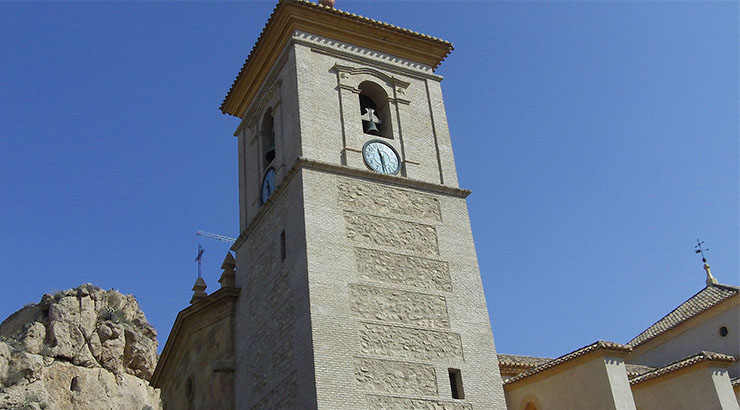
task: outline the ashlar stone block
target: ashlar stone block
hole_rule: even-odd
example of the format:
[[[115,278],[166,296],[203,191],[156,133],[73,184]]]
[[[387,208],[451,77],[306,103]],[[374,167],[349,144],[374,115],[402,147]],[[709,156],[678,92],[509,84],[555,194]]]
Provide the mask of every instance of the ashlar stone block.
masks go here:
[[[355,377],[363,390],[381,393],[396,393],[431,396],[437,396],[436,374],[433,366],[422,364],[363,358],[355,358]]]
[[[374,320],[386,322],[394,322],[407,325],[431,328],[449,328],[449,321],[446,301],[446,297],[398,290],[387,289],[361,285],[350,285],[350,307],[352,312],[362,320]]]
[[[355,248],[355,254],[359,273],[363,279],[374,281],[404,285],[448,292],[452,291],[449,267],[447,262],[443,261],[388,252],[361,248]]]
[[[344,215],[348,238],[354,242],[363,245],[377,247],[390,247],[416,253],[438,255],[439,251],[436,230],[434,226],[359,213],[346,211]]]
[[[463,353],[460,335],[456,333],[435,331],[366,323],[360,323],[360,342],[363,353],[373,355],[386,356],[404,359],[421,360],[463,358]]]
[[[440,206],[438,199],[432,196],[407,190],[394,188],[376,183],[371,183],[341,178],[338,181],[338,197],[339,201],[345,209],[351,209],[371,213],[384,213],[392,215],[401,215],[418,219],[431,219],[435,221],[442,221]]]

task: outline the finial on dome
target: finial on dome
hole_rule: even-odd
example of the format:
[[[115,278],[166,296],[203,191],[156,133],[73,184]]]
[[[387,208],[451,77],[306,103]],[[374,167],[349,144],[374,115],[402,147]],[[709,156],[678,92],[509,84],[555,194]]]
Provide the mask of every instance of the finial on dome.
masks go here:
[[[711,286],[713,284],[718,284],[717,280],[711,273],[709,264],[705,262],[703,266],[704,270],[705,270],[707,275],[706,282],[707,286]],[[702,260],[706,261],[706,258]]]
[[[202,277],[198,277],[192,289],[194,293],[190,301],[190,304],[193,304],[204,298],[208,296],[205,290],[208,287]]]
[[[703,269],[705,270],[707,276],[706,281],[707,286],[710,286],[714,284],[718,284],[717,279],[711,274],[710,267],[704,254],[704,252],[710,250],[707,248],[703,248],[704,242],[697,239],[697,244],[695,247],[695,254],[701,254],[702,258],[703,265]]]
[[[233,256],[230,251],[227,254],[221,267],[223,270],[222,274],[219,280],[222,288],[231,288],[235,287],[235,260]]]
[[[331,8],[333,8],[335,3],[335,0],[319,0],[318,3],[323,6]]]

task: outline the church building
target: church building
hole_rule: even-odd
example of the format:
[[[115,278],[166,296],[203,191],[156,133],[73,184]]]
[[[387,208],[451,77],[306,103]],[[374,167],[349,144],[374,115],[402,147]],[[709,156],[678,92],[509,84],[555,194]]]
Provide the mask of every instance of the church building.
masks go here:
[[[179,312],[150,383],[161,390],[164,409],[485,410],[611,409],[628,410],[693,409],[739,409],[729,374],[737,371],[738,340],[740,299],[737,287],[712,284],[628,344],[600,341],[556,359],[506,355],[496,353],[465,200],[471,191],[459,187],[437,67],[454,48],[449,42],[333,8],[333,1],[280,0],[221,105],[222,112],[241,119],[234,133],[237,141],[240,234],[223,261],[220,289],[207,295],[205,281],[197,280],[190,306]],[[731,337],[703,347],[701,332],[719,325]],[[664,396],[707,404],[703,406],[666,407]]]

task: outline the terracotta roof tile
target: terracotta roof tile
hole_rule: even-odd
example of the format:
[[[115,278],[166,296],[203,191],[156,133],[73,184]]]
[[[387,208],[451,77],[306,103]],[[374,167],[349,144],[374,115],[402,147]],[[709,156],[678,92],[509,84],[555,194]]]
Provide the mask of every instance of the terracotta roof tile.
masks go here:
[[[727,285],[714,284],[706,287],[683,303],[630,341],[628,344],[633,348],[637,347],[709,309],[735,296],[740,292],[740,288]]]
[[[654,367],[644,365],[634,364],[626,364],[626,370],[628,378],[636,377],[651,371],[655,369]]]
[[[663,376],[669,373],[706,361],[716,361],[728,363],[735,362],[735,357],[719,353],[702,351],[696,354],[677,361],[630,379],[630,384],[634,385]]]
[[[628,353],[632,350],[629,346],[613,342],[605,341],[598,341],[590,345],[584,347],[565,355],[537,366],[519,375],[505,381],[503,384],[508,385],[555,367],[578,358],[595,351],[602,350]]]
[[[325,6],[306,0],[279,0],[273,10],[250,52],[233,82],[227,94],[224,98],[220,107],[222,111],[229,97],[236,86],[241,76],[250,62],[251,57],[259,46],[264,36],[271,24],[281,4],[286,3],[294,3],[306,7],[318,9],[327,13],[331,13],[355,20],[356,21],[380,27],[383,29],[403,33],[410,36],[419,37],[443,44],[449,47],[447,54],[454,49],[452,43],[438,38],[390,24],[333,8]],[[447,57],[445,56],[438,62],[440,63]]]
[[[526,369],[535,367],[553,360],[552,358],[546,358],[530,356],[516,355],[502,354],[498,354],[499,367],[522,368]]]

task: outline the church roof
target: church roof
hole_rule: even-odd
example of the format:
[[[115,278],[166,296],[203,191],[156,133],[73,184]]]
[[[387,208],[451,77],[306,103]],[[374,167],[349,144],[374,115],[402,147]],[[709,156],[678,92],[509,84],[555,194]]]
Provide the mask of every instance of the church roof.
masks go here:
[[[539,365],[508,380],[504,381],[504,386],[509,385],[559,366],[595,352],[600,351],[610,352],[620,354],[628,354],[632,350],[629,346],[613,342],[599,340],[591,344],[555,359]]]
[[[711,284],[700,291],[634,338],[628,343],[633,349],[651,340],[706,311],[735,296],[740,292],[740,288],[734,286],[717,284]]]
[[[654,370],[654,367],[644,365],[634,364],[625,363],[626,370],[628,378],[636,377],[638,376]]]
[[[279,0],[220,107],[222,113],[238,116],[242,116],[251,100],[292,34],[297,29],[342,41],[346,41],[358,46],[419,62],[435,69],[453,49],[452,43],[444,40],[386,23],[304,0]]]
[[[533,368],[541,364],[544,364],[554,359],[548,358],[529,356],[518,355],[502,354],[498,354],[499,367],[516,368],[526,369]]]
[[[635,385],[643,382],[661,377],[669,373],[707,361],[717,362],[729,364],[735,361],[735,357],[724,354],[712,352],[703,351],[696,354],[677,361],[630,379],[630,384]]]

